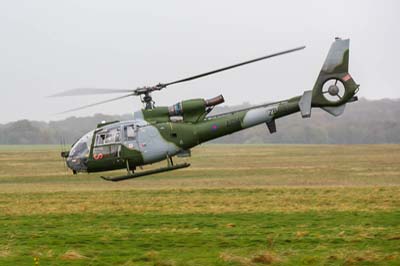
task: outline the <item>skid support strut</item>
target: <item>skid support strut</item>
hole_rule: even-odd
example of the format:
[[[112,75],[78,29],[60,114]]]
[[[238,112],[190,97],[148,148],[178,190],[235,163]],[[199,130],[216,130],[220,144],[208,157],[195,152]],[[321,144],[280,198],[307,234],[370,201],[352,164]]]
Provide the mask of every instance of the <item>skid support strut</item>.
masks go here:
[[[191,165],[188,163],[183,163],[174,165],[173,162],[172,157],[168,156],[167,157],[167,163],[168,163],[167,167],[163,167],[155,169],[144,171],[138,173],[134,173],[123,176],[111,177],[101,176],[101,178],[107,181],[111,181],[115,182],[125,180],[141,177],[143,176],[155,174],[165,172],[189,167]]]

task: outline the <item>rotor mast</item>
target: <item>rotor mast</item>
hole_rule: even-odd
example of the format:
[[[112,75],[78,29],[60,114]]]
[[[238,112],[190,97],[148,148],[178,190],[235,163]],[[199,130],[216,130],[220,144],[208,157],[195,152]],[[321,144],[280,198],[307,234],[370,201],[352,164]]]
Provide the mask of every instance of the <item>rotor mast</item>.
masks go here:
[[[146,92],[143,97],[141,95],[141,101],[144,105],[145,103],[145,109],[154,109],[155,105],[155,103],[152,98],[150,93],[148,92]]]
[[[146,86],[138,88],[135,90],[134,91],[134,95],[140,96],[140,99],[141,101],[144,105],[145,109],[154,109],[155,107],[155,103],[152,98],[151,93],[154,91],[160,90],[166,87],[166,85],[160,83],[156,85],[148,87]]]

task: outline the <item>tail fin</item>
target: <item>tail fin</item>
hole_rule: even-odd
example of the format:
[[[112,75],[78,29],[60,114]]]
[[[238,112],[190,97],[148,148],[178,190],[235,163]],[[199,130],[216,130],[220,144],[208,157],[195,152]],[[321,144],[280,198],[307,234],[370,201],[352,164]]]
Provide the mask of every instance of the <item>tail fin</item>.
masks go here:
[[[331,47],[312,91],[306,91],[303,95],[299,103],[300,110],[303,117],[309,117],[311,114],[311,107],[319,107],[331,114],[335,116],[341,115],[343,113],[346,103],[358,100],[355,95],[358,91],[359,85],[355,83],[355,82],[348,72],[349,56],[349,39],[343,40],[337,37],[331,46]]]

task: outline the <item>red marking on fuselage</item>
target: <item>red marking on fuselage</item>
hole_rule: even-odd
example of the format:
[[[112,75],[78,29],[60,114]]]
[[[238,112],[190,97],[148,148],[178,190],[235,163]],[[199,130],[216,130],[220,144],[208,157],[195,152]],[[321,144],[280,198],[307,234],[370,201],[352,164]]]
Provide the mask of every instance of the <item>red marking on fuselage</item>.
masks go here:
[[[351,74],[348,74],[346,75],[341,79],[345,82],[346,82],[352,78],[350,75]]]

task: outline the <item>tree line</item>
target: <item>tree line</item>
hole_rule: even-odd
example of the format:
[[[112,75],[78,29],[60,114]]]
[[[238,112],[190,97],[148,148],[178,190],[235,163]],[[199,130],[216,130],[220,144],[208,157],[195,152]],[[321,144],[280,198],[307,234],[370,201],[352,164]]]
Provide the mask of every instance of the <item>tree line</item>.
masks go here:
[[[381,100],[371,100],[361,99],[355,103],[348,104],[343,115],[338,117],[334,117],[322,110],[316,108],[312,110],[312,116],[308,119],[302,119],[299,113],[276,120],[277,133],[270,134],[266,126],[262,125],[214,140],[213,143],[255,144],[260,143],[315,144],[361,144],[384,143],[400,143],[400,100],[385,99]],[[46,122],[23,120],[0,125],[0,144],[60,144],[62,139],[67,143],[72,143],[87,132],[93,129],[100,121],[126,120],[134,118],[132,114],[118,115],[110,115],[96,114],[89,117],[70,117],[63,120]],[[214,108],[213,114],[232,111],[251,105],[245,104],[241,106],[226,106]]]

